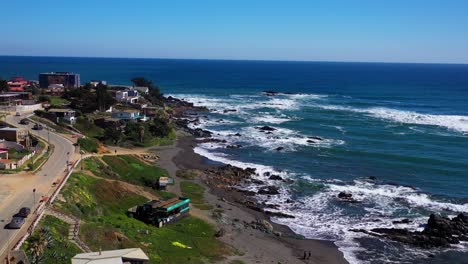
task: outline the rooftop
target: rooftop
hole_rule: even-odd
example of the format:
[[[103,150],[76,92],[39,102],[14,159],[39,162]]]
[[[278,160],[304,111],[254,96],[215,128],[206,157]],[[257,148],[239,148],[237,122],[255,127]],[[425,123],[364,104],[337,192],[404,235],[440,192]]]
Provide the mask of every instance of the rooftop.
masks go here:
[[[98,252],[84,253],[75,255],[72,259],[72,264],[123,264],[122,258],[126,259],[147,261],[149,260],[148,256],[139,248],[130,248],[128,249],[113,250],[107,251]]]
[[[0,131],[17,131],[21,130],[20,128],[6,127],[2,128],[0,128]]]
[[[71,112],[75,112],[75,110],[69,109],[49,109],[49,112],[58,112],[62,113]]]

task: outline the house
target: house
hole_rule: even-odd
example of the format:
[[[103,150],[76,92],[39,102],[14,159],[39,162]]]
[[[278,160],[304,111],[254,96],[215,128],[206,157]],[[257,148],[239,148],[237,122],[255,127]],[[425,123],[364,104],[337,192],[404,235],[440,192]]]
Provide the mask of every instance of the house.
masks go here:
[[[10,94],[15,95],[19,98],[17,99],[26,100],[33,100],[33,96],[31,92],[8,92],[4,94]]]
[[[39,84],[41,88],[45,88],[48,87],[53,84],[60,84],[65,88],[76,88],[80,87],[80,75],[78,74],[73,73],[69,72],[50,72],[46,73],[40,73],[39,76]]]
[[[165,200],[153,200],[148,202],[141,206],[137,206],[130,209],[128,212],[131,216],[144,222],[155,226],[160,227],[168,223],[176,221],[188,215],[190,207],[189,204],[191,199],[182,197],[178,197]]]
[[[138,102],[139,94],[138,96],[138,91],[134,90],[126,90],[124,91],[117,91],[115,97],[118,102],[131,103],[133,104]]]
[[[13,77],[9,82],[8,80],[9,90],[12,91],[20,92],[24,91],[24,88],[29,85],[29,81],[25,79],[22,77]]]
[[[147,87],[139,86],[135,86],[132,88],[142,94],[148,94],[149,92],[149,88]]]
[[[28,130],[19,128],[15,128],[5,127],[4,128],[0,128],[0,139],[2,139],[6,141],[11,141],[22,145],[23,146],[29,146],[29,135]]]
[[[92,80],[89,82],[93,87],[97,87],[99,84],[106,85],[107,85],[107,81],[101,80]]]
[[[141,118],[140,113],[138,110],[132,109],[127,109],[125,110],[116,110],[113,112],[112,113],[112,118],[114,118],[124,120],[136,120],[140,118]]]
[[[149,262],[149,257],[139,248],[130,248],[128,249],[124,249],[104,251],[76,254],[71,260],[71,264],[134,264],[141,264]]]
[[[165,190],[169,182],[169,178],[167,177],[160,177],[158,181],[158,188],[161,190]]]
[[[54,122],[55,120],[58,124],[61,121],[63,121],[70,124],[74,124],[76,122],[75,115],[75,111],[71,109],[49,109],[48,113],[52,115],[55,119]]]
[[[9,152],[8,148],[0,148],[0,159],[8,159],[8,150]]]
[[[99,118],[94,120],[94,124],[97,126],[102,128],[105,129],[109,127],[116,128],[121,128],[125,127],[125,124],[124,120],[116,118]]]
[[[142,113],[146,116],[152,118],[153,118],[163,109],[162,107],[154,106],[145,106],[143,107],[142,108]]]
[[[0,159],[0,169],[6,170],[10,170],[18,168],[17,167],[16,161],[15,161],[8,159]]]
[[[7,106],[15,106],[19,104],[17,103],[21,101],[20,96],[21,95],[17,94],[3,93],[4,94],[0,94],[0,105]]]

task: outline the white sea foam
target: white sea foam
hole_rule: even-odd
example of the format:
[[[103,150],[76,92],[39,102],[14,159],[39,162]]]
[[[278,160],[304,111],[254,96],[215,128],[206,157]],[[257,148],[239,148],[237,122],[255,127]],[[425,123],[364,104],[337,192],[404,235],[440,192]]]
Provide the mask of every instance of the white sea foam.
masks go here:
[[[383,107],[363,108],[357,108],[344,106],[315,104],[313,106],[328,110],[349,111],[359,113],[364,113],[376,118],[386,119],[395,122],[408,124],[427,125],[437,126],[464,133],[468,133],[468,116],[454,115],[440,115],[417,113],[417,112],[392,109]]]

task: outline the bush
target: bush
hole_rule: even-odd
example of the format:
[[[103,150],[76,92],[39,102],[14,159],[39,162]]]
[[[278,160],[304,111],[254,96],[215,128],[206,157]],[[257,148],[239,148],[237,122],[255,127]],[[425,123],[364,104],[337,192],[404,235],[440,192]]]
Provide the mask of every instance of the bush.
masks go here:
[[[78,139],[78,144],[79,144],[81,149],[85,151],[90,152],[97,153],[99,149],[99,141],[95,139],[91,138],[87,138],[86,137]]]

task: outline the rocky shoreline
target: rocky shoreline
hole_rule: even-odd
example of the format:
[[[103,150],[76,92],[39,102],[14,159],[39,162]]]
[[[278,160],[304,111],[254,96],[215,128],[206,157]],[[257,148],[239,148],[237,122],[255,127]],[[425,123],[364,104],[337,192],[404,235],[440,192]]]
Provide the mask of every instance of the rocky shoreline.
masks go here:
[[[280,181],[285,184],[293,183],[293,181],[271,173],[262,174],[268,181],[257,180],[255,176],[259,173],[253,168],[242,169],[231,165],[192,166],[192,168],[202,170],[202,182],[210,188],[210,193],[218,197],[222,201],[233,204],[252,215],[257,219],[249,222],[241,221],[234,223],[272,235],[278,238],[285,238],[297,240],[309,241],[291,231],[288,227],[272,223],[269,219],[271,217],[290,218],[293,222],[294,216],[275,211],[279,209],[279,205],[259,201],[255,196],[262,195],[268,197],[280,194],[280,189],[274,185],[274,181]],[[448,247],[461,241],[468,241],[468,215],[461,214],[451,219],[432,214],[429,219],[423,231],[410,231],[405,229],[389,228],[376,228],[369,231],[361,229],[351,231],[364,233],[371,236],[399,242],[421,248],[427,248]],[[198,128],[191,128],[190,124],[198,124],[200,120],[200,114],[209,110],[203,107],[199,108],[179,99],[185,111],[179,111],[177,116],[174,120],[179,128],[193,137],[189,139],[192,155],[198,156],[192,152],[197,143],[215,142],[220,143],[228,143],[213,137],[213,132]],[[360,203],[349,193],[341,192],[336,194],[337,201],[348,203]],[[269,126],[254,127],[263,133],[273,133],[276,129]],[[312,143],[323,141],[321,137],[309,137],[307,142]],[[393,224],[409,224],[412,220],[404,219]],[[241,145],[230,145],[226,148],[241,148]],[[264,92],[269,96],[274,96],[279,93],[271,92]],[[255,186],[255,191],[250,188],[244,190],[244,186]],[[198,158],[198,161],[205,160],[204,158]],[[241,136],[239,133],[231,136]],[[279,147],[276,151],[282,151]],[[369,180],[375,180],[374,176]],[[295,201],[285,201],[291,203]],[[335,246],[335,250],[339,252]]]

